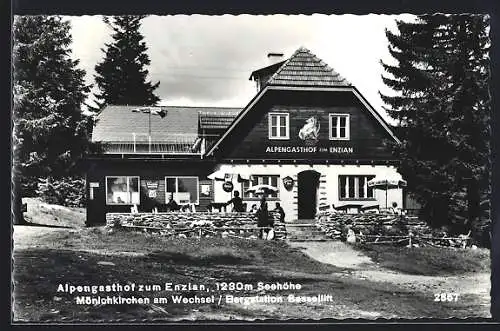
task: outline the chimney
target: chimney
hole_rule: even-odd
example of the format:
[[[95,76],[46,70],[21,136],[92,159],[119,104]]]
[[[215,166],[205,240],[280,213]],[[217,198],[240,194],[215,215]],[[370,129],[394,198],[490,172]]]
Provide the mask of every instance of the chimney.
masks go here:
[[[282,53],[274,53],[272,52],[267,54],[268,62],[268,66],[276,63],[281,62],[284,54]]]
[[[249,79],[255,81],[257,90],[258,91],[264,88],[265,85],[270,78],[276,71],[280,67],[278,66],[271,67],[276,64],[284,61],[283,56],[285,55],[282,53],[277,53],[271,52],[267,54],[267,63],[266,67],[256,70],[251,74]]]

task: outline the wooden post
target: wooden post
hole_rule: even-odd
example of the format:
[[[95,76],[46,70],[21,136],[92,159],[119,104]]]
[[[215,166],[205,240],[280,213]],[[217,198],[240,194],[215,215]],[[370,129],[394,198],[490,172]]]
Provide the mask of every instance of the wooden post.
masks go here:
[[[136,153],[136,134],[135,132],[131,133],[133,134],[133,144],[134,142],[133,148],[133,152]]]
[[[149,108],[148,115],[148,141],[149,149],[149,153],[151,153],[151,110],[152,112],[151,108]]]
[[[386,183],[385,198],[385,206],[387,212],[388,206],[388,183]]]

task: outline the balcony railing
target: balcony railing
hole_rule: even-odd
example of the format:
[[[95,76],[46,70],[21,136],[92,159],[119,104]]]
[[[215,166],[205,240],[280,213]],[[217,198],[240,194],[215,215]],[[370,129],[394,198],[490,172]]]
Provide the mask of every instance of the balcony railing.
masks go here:
[[[176,135],[171,135],[168,137],[168,141],[162,141],[157,138],[140,136],[132,133],[132,139],[129,141],[112,141],[104,142],[103,147],[104,154],[181,154],[200,155],[204,150],[204,143],[203,138],[190,135],[184,135],[180,134]]]
[[[107,143],[104,148],[104,152],[107,154],[191,154],[196,155],[201,153],[192,149],[192,144],[172,143],[162,143],[140,144],[136,144],[124,142]]]

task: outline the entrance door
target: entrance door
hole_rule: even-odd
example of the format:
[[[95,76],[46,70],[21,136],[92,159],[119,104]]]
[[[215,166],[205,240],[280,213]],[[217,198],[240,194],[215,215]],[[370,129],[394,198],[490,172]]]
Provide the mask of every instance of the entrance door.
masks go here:
[[[86,225],[90,226],[98,224],[105,224],[106,220],[105,219],[106,215],[105,206],[105,196],[104,192],[105,188],[103,187],[102,182],[97,181],[89,181],[87,185],[87,214]]]
[[[318,192],[320,173],[313,170],[309,170],[298,173],[298,219],[312,219],[315,217],[317,208],[317,190]]]

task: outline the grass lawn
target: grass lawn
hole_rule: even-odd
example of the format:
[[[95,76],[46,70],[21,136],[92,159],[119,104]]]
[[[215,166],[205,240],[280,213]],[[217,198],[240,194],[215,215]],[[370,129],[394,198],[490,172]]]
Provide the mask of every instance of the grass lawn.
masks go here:
[[[409,248],[407,247],[396,247],[388,245],[362,244],[356,244],[354,247],[370,257],[375,262],[379,263],[382,267],[410,274],[435,276],[440,275],[456,275],[475,272],[486,272],[490,271],[490,257],[489,250],[485,249],[461,249],[430,247]]]
[[[105,250],[109,252],[137,251],[145,253],[148,258],[178,264],[195,264],[199,266],[206,266],[219,264],[232,265],[250,264],[265,267],[277,266],[289,271],[301,271],[306,270],[310,273],[331,273],[341,270],[334,266],[321,263],[311,259],[298,249],[291,247],[282,241],[245,240],[230,238],[204,238],[200,239],[192,238],[171,238],[137,232],[118,231],[111,234],[104,232],[102,228],[95,228],[88,231],[71,234],[63,235],[67,240],[57,241],[56,247],[65,248],[64,242],[70,239],[74,248],[83,247],[88,249]],[[69,237],[77,235],[78,239]]]
[[[345,318],[402,317],[412,318],[428,316],[446,318],[459,306],[433,304],[431,297],[382,283],[337,277],[341,269],[312,260],[302,253],[283,242],[250,240],[206,239],[169,239],[137,233],[116,232],[110,235],[100,227],[69,233],[61,230],[55,231],[40,240],[46,243],[46,247],[16,250],[14,254],[14,299],[15,321],[132,321],[173,321],[183,319],[238,319],[243,320],[265,318],[277,319],[290,318]],[[210,295],[287,295],[291,293],[308,296],[331,293],[333,300],[322,304],[304,303],[261,304],[241,305],[223,303],[221,306],[209,304],[124,305],[76,305],[75,294],[57,293],[58,284],[85,285],[102,285],[115,283],[162,284],[168,282],[179,284],[203,284],[210,288]],[[260,281],[270,283],[280,283],[291,282],[301,284],[302,289],[293,291],[257,291],[255,284]],[[217,291],[215,282],[239,282],[253,285],[253,290],[231,291]],[[161,290],[151,293],[133,292],[135,296],[150,297],[168,297],[173,293]],[[187,297],[208,294],[195,290],[177,293]],[[130,296],[130,292],[121,295]]]

